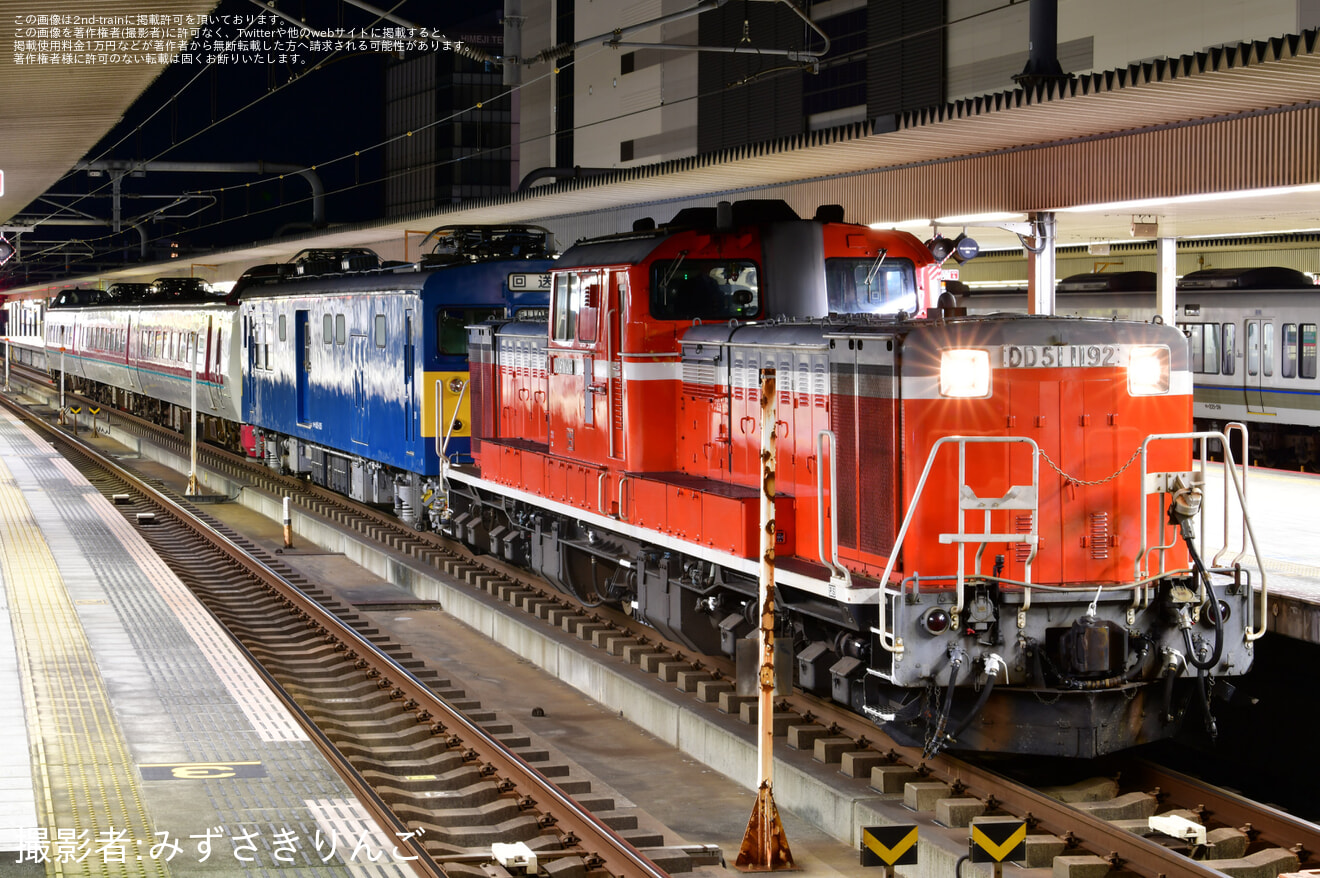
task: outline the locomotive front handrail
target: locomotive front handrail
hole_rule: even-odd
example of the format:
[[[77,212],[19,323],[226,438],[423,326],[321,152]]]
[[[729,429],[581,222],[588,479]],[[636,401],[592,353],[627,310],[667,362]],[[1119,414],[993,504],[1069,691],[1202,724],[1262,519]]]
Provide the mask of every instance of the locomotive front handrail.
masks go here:
[[[1224,435],[1230,438],[1234,432],[1240,432],[1242,438],[1243,460],[1239,466],[1242,479],[1243,508],[1245,513],[1245,500],[1247,493],[1247,478],[1249,470],[1247,463],[1248,449],[1248,427],[1240,422],[1230,422],[1224,425]],[[1211,562],[1212,566],[1221,566],[1221,559],[1228,550],[1229,516],[1229,503],[1228,484],[1226,479],[1224,485],[1224,547],[1217,552]],[[1247,537],[1245,527],[1242,534],[1242,541],[1237,554],[1227,566],[1236,566],[1247,552]],[[1203,457],[1206,449],[1204,441],[1202,445]]]
[[[957,443],[960,449],[959,470],[960,490],[965,476],[965,444],[970,443],[980,444],[993,443],[1021,443],[1031,446],[1033,479],[1032,491],[1039,497],[1039,445],[1030,437],[983,437],[949,436],[936,440],[932,447],[879,582],[877,626],[875,632],[881,645],[886,651],[901,655],[903,648],[901,639],[887,630],[886,616],[888,595],[895,594],[887,586],[908,531],[913,521],[938,453],[945,444]],[[963,604],[964,553],[959,543],[959,567],[956,591],[956,607],[951,616],[955,618]],[[1033,537],[1038,526],[1039,514],[1033,513],[1032,519]],[[960,535],[964,535],[963,510],[959,508]],[[1027,562],[1028,582],[1030,563],[1035,557],[1037,547],[1033,546],[1031,555]],[[1026,592],[1029,601],[1029,586]],[[1024,535],[1012,535],[1017,538]]]
[[[852,586],[850,570],[840,564],[838,553],[837,510],[837,474],[835,448],[835,434],[829,430],[820,430],[816,438],[816,468],[818,543],[818,555],[822,563],[832,569],[832,580],[838,579],[846,589]],[[827,558],[824,531],[824,518],[825,508],[823,482],[823,467],[819,464],[823,457],[823,441],[828,438],[830,446],[829,464],[830,480],[830,531],[829,558]]]
[[[1142,580],[1142,566],[1148,554],[1160,548],[1148,546],[1147,524],[1148,512],[1144,494],[1155,493],[1148,489],[1148,464],[1149,446],[1154,441],[1202,439],[1202,452],[1201,467],[1205,468],[1205,442],[1209,439],[1218,439],[1223,445],[1222,467],[1225,474],[1225,483],[1231,480],[1242,512],[1244,543],[1249,538],[1261,580],[1261,602],[1259,628],[1251,628],[1254,622],[1253,601],[1249,599],[1245,601],[1248,618],[1244,626],[1244,639],[1251,643],[1265,635],[1268,622],[1268,586],[1265,565],[1247,512],[1244,479],[1240,480],[1227,437],[1224,432],[1212,431],[1170,434],[1153,434],[1145,438],[1141,447],[1141,473],[1143,497],[1141,504],[1141,524],[1142,542],[1135,561],[1134,579]],[[1223,538],[1228,542],[1227,527]],[[1161,570],[1164,560],[1161,555]],[[1226,486],[1226,507],[1228,497]],[[1208,598],[1215,599],[1211,593]]]

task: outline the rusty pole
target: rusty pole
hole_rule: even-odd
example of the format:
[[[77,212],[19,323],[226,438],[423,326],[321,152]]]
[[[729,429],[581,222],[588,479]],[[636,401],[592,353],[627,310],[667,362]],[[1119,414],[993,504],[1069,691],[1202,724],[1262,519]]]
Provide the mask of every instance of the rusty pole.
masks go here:
[[[757,734],[759,773],[758,796],[735,865],[738,869],[746,871],[776,871],[797,869],[773,799],[773,703],[775,680],[774,657],[774,607],[775,509],[777,397],[775,370],[763,370],[761,376],[761,438],[762,484],[761,500],[760,633],[762,660],[759,673],[758,726]]]

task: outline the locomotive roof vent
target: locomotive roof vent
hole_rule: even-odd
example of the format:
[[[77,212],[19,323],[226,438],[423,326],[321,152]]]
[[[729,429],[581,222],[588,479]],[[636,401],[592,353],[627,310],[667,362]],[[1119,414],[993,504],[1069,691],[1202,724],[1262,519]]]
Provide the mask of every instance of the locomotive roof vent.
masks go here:
[[[1295,269],[1274,266],[1270,267],[1205,269],[1187,274],[1178,285],[1178,289],[1197,290],[1220,289],[1284,289],[1311,288],[1315,286],[1308,275]]]

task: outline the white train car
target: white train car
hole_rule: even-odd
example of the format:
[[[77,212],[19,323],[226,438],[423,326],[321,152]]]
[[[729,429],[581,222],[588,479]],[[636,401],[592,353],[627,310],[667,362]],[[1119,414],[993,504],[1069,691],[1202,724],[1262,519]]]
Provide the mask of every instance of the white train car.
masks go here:
[[[242,357],[238,307],[199,286],[187,285],[182,289],[171,279],[156,282],[144,300],[113,296],[58,298],[46,312],[45,335],[48,369],[53,373],[62,368],[81,387],[89,382],[104,403],[164,418],[165,422],[181,427],[191,404],[195,374],[197,410],[209,434],[217,435],[241,421]]]

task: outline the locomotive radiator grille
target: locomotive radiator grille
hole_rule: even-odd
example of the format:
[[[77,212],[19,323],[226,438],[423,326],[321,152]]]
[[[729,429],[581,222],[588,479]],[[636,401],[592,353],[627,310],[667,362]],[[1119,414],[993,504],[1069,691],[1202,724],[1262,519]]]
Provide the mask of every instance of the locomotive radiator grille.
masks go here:
[[[859,434],[867,439],[863,453],[859,457],[860,492],[863,499],[860,526],[860,542],[862,550],[884,556],[892,550],[896,533],[892,486],[895,482],[894,462],[896,458],[894,404],[892,399],[863,396],[859,401]]]
[[[839,544],[843,547],[857,549],[857,487],[859,480],[857,476],[857,441],[856,432],[854,375],[846,370],[837,373],[836,397],[841,401],[830,413],[831,428],[836,437],[836,447],[838,484],[834,487],[838,494],[837,508]]]

